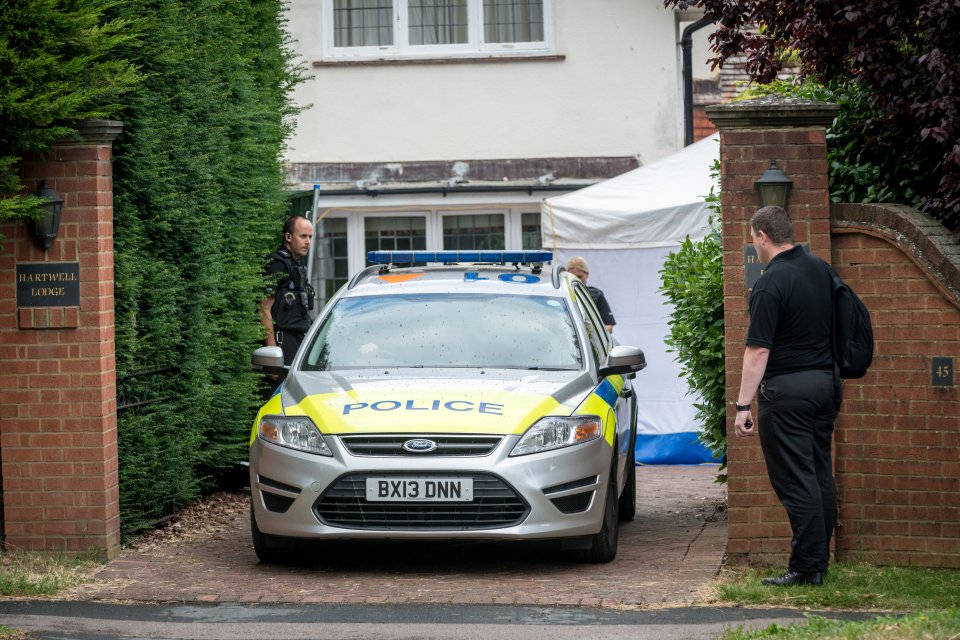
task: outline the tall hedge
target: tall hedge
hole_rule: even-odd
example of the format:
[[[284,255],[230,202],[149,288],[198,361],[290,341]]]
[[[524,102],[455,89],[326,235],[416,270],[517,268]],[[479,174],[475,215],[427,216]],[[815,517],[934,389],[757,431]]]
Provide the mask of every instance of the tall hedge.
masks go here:
[[[134,65],[118,53],[118,48],[135,36],[135,27],[126,21],[105,16],[112,0],[79,0],[71,3],[54,0],[17,0],[0,3],[0,221],[32,218],[41,212],[39,198],[24,193],[16,166],[25,153],[46,150],[51,143],[75,134],[75,124],[78,120],[116,116],[124,96],[137,81],[139,75]]]
[[[726,438],[723,273],[720,196],[712,186],[705,199],[713,213],[705,238],[696,242],[687,237],[679,249],[668,254],[661,271],[661,291],[673,307],[669,321],[670,333],[665,342],[681,365],[681,375],[687,382],[689,391],[695,398],[696,418],[700,425],[698,438],[721,462],[721,472],[726,468]],[[715,161],[711,169],[711,176],[718,182],[720,171],[719,161]],[[724,482],[727,475],[720,473],[717,481]]]
[[[115,210],[117,370],[122,397],[145,404],[121,410],[119,420],[121,522],[125,533],[136,529],[186,503],[213,486],[246,456],[246,439],[258,399],[258,380],[249,367],[250,353],[262,340],[256,305],[263,294],[262,260],[277,241],[286,207],[281,156],[293,112],[288,93],[299,77],[283,29],[282,0],[166,0],[117,4],[117,16],[144,25],[139,43],[124,53],[138,64],[145,77],[120,115],[126,126],[115,147]]]

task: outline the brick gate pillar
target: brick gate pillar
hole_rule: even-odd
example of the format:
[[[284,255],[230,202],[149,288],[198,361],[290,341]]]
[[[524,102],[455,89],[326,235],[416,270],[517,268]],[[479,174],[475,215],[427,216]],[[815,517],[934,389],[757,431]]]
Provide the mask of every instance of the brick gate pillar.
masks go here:
[[[80,123],[78,139],[56,144],[47,152],[28,157],[20,166],[23,183],[33,190],[44,179],[64,200],[59,235],[47,250],[33,237],[32,227],[22,222],[0,224],[4,247],[0,251],[0,394],[0,463],[2,467],[3,535],[6,548],[54,552],[95,551],[109,559],[119,551],[119,505],[117,450],[113,275],[112,143],[122,129],[121,122],[100,120]]]
[[[749,219],[759,206],[759,197],[754,185],[774,159],[778,166],[793,182],[788,209],[794,224],[796,242],[808,243],[811,251],[830,262],[831,248],[828,167],[825,129],[832,121],[838,107],[832,104],[781,97],[766,97],[707,107],[707,114],[720,131],[721,187],[724,287],[726,385],[728,403],[734,402],[739,388],[746,330],[748,323],[749,277],[757,273],[755,266],[748,271],[745,267],[751,261]],[[728,487],[728,553],[742,563],[765,564],[782,564],[789,555],[791,532],[786,516],[769,483],[758,438],[737,438],[733,431],[735,413],[731,405],[727,415]]]

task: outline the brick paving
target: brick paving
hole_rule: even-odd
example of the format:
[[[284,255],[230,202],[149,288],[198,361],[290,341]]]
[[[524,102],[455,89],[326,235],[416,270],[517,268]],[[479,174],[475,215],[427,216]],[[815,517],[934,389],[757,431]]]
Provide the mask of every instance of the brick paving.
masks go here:
[[[227,527],[214,533],[142,550],[126,549],[97,574],[95,583],[78,588],[73,595],[82,599],[157,602],[323,603],[391,604],[412,603],[563,605],[606,607],[686,606],[702,601],[703,589],[717,575],[726,547],[725,487],[714,482],[716,466],[638,466],[638,511],[636,519],[621,526],[618,557],[612,563],[600,565],[578,563],[548,545],[512,543],[475,544],[401,543],[327,543],[312,547],[296,565],[267,566],[259,564],[251,546],[248,513],[232,514]]]

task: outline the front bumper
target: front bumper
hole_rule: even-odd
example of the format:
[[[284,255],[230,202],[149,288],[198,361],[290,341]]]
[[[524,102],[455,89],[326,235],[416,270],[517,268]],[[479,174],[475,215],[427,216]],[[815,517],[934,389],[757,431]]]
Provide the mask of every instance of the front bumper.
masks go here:
[[[613,451],[604,439],[542,453],[510,458],[509,454],[520,437],[507,435],[489,455],[429,457],[415,454],[383,457],[351,454],[338,437],[326,435],[325,439],[334,457],[315,456],[255,439],[250,450],[250,479],[254,513],[259,530],[265,534],[302,538],[347,539],[437,539],[514,540],[562,538],[596,534],[601,528],[604,504],[602,487],[608,482]],[[361,487],[366,476],[414,476],[473,477],[476,490],[471,503],[392,503],[386,517],[383,503],[367,503]],[[329,508],[332,502],[345,505],[350,517],[340,517],[338,508]]]

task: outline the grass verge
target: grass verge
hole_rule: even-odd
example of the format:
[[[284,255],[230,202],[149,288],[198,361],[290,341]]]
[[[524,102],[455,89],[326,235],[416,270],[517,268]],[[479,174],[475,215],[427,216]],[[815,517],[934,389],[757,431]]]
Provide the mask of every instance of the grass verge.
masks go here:
[[[23,597],[53,595],[64,589],[88,581],[96,570],[102,567],[102,562],[97,559],[95,553],[85,554],[74,557],[59,555],[47,555],[22,551],[10,551],[0,555],[0,596]]]
[[[867,621],[855,622],[846,622],[831,620],[816,616],[809,616],[806,623],[784,627],[775,624],[763,630],[747,632],[740,629],[727,631],[721,636],[721,640],[751,640],[775,637],[781,640],[950,640],[960,637],[960,610],[934,612],[918,612],[898,617],[886,616]]]
[[[29,640],[30,637],[28,632],[12,628],[4,625],[0,625],[0,640]]]
[[[761,579],[777,572],[737,568],[728,571],[725,579],[716,589],[717,598],[723,602],[748,606],[766,605],[805,609],[853,609],[906,614],[885,616],[862,622],[839,622],[811,616],[806,623],[785,628],[774,625],[765,630],[750,632],[739,630],[730,631],[723,636],[723,640],[739,640],[775,637],[802,640],[818,638],[894,640],[903,639],[927,639],[960,640],[960,571],[906,567],[880,567],[863,563],[835,563],[831,568],[822,586],[770,587],[761,584]]]

